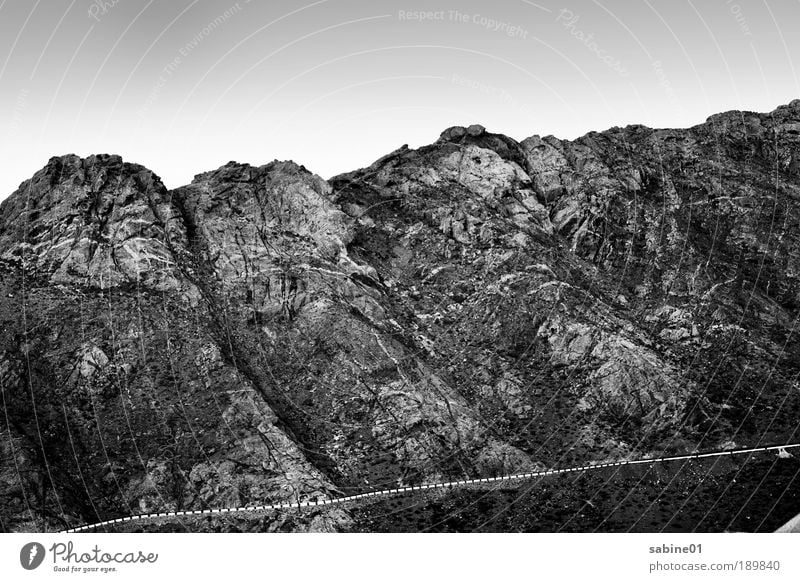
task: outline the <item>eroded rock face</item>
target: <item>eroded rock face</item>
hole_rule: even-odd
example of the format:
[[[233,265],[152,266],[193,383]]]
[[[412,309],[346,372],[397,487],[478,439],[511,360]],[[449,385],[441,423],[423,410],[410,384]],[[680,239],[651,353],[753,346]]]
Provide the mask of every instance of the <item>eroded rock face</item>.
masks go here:
[[[557,440],[576,426],[591,427],[592,439],[571,435],[570,442],[617,442],[622,449],[692,436],[703,444],[718,430],[724,432],[743,420],[754,431],[759,423],[743,403],[770,406],[733,377],[738,373],[755,383],[758,376],[744,362],[773,358],[785,368],[767,381],[771,395],[788,391],[795,356],[780,356],[785,339],[795,346],[788,329],[798,307],[797,269],[800,215],[796,167],[799,100],[768,114],[732,112],[711,117],[705,124],[685,130],[654,130],[637,125],[589,134],[574,141],[534,136],[519,143],[477,128],[450,127],[431,147],[399,150],[361,171],[332,179],[343,209],[359,220],[351,252],[373,265],[414,318],[414,336],[420,348],[453,374],[452,379],[473,405],[492,414],[504,409],[510,426],[524,427],[525,439]],[[545,417],[543,433],[531,435],[531,410]],[[472,187],[472,177],[486,171],[480,187]]]
[[[519,143],[478,126],[448,128],[434,144],[415,150],[404,146],[363,169],[325,181],[290,161],[256,167],[232,162],[170,192],[151,171],[111,156],[54,158],[0,207],[0,368],[4,403],[0,457],[0,506],[2,528],[20,531],[51,529],[133,513],[247,505],[322,497],[429,481],[522,472],[549,467],[761,441],[784,441],[800,413],[800,346],[791,331],[800,307],[798,279],[800,260],[800,101],[767,114],[725,113],[687,130],[616,128],[570,141],[534,136]],[[329,508],[300,515],[278,514],[184,524],[196,531],[336,531],[365,528],[348,508]]]
[[[67,157],[72,169],[50,179],[69,201],[90,191],[77,167],[116,177],[125,194],[108,202],[102,212],[86,211],[67,239],[97,231],[106,259],[83,257],[80,269],[67,259],[51,260],[47,245],[26,231],[6,229],[7,265],[13,275],[5,280],[6,320],[12,331],[2,353],[8,359],[10,408],[20,421],[14,431],[35,453],[40,421],[26,413],[27,384],[48,427],[45,450],[24,460],[40,467],[42,474],[25,485],[45,492],[41,503],[51,508],[41,522],[42,528],[119,513],[170,511],[191,507],[235,507],[274,501],[329,497],[342,488],[399,485],[460,475],[498,474],[538,466],[530,456],[487,429],[460,393],[419,360],[398,335],[385,288],[374,267],[349,255],[356,221],[335,206],[330,185],[295,164],[275,162],[258,168],[234,163],[197,177],[192,184],[171,193],[134,179],[143,171],[113,157],[79,160]],[[142,248],[158,248],[167,270],[131,279],[131,267],[115,254],[129,242],[121,233],[149,219],[151,239],[141,239]],[[303,521],[269,525],[252,523],[246,529],[330,530],[348,528],[348,513],[332,508]],[[54,233],[60,216],[71,225],[77,204],[65,204],[38,217]],[[30,318],[20,319],[14,314],[23,277],[27,277]],[[35,358],[37,374],[25,381],[26,358]],[[83,454],[77,458],[62,448],[75,442]],[[19,203],[18,195],[3,210],[11,214]],[[17,346],[14,338],[25,337],[26,325],[31,339]],[[82,488],[71,478],[80,473]]]
[[[169,249],[169,243],[180,244],[185,238],[185,232],[167,199],[167,192],[157,175],[140,166],[124,163],[119,156],[94,156],[84,159],[74,156],[51,159],[46,167],[21,186],[19,191],[3,205],[3,215],[0,223],[0,257],[29,269],[38,277],[48,277],[51,284],[84,284],[103,289],[123,285],[140,285],[163,291],[182,291]]]
[[[355,220],[337,208],[331,200],[332,190],[327,184],[294,164],[274,163],[261,168],[233,165],[197,177],[193,184],[176,192],[174,198],[190,227],[192,251],[202,259],[196,269],[205,295],[227,306],[228,325],[235,325],[231,343],[239,347],[236,358],[246,367],[271,404],[302,442],[319,449],[355,484],[368,484],[377,477],[404,483],[410,477],[443,478],[457,467],[462,471],[501,471],[532,464],[524,453],[487,434],[460,394],[420,362],[408,348],[392,337],[398,331],[389,316],[385,288],[372,265],[355,260],[347,253],[355,232]],[[308,418],[332,418],[340,421],[309,428]],[[275,390],[276,377],[291,376],[291,382]]]

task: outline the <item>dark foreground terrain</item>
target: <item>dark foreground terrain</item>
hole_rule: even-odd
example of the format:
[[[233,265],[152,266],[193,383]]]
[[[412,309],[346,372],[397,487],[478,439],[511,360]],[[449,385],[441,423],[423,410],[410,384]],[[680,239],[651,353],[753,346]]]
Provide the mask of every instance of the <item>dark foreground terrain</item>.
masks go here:
[[[0,206],[0,531],[46,531],[138,513],[237,506],[333,496],[403,485],[663,455],[800,441],[800,344],[796,328],[800,306],[800,99],[769,113],[727,112],[691,129],[614,128],[571,141],[535,136],[520,142],[477,126],[449,128],[435,143],[416,150],[403,147],[363,169],[325,181],[290,161],[256,167],[232,162],[170,191],[152,171],[109,155],[55,157]],[[555,476],[494,491],[463,489],[294,513],[155,524],[143,529],[161,531],[770,531],[800,511],[800,466],[796,458],[748,457]]]

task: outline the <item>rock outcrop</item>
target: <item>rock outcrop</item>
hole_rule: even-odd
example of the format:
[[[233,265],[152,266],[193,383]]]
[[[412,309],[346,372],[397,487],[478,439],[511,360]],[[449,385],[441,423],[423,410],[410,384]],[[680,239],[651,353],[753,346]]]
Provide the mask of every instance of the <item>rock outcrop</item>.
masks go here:
[[[796,426],[800,403],[800,347],[793,331],[800,305],[800,100],[769,113],[725,112],[690,130],[615,128],[570,141],[534,136],[520,142],[477,126],[448,128],[434,144],[414,150],[404,146],[367,167],[326,181],[290,161],[256,167],[232,162],[170,192],[153,172],[110,155],[55,158],[0,206],[0,377],[5,415],[0,416],[0,528],[11,531],[47,530],[139,512],[233,506],[302,499],[465,476],[485,476],[583,462],[788,439]],[[234,520],[210,519],[184,525],[198,531],[338,531],[362,528],[359,515],[330,507],[305,514]]]

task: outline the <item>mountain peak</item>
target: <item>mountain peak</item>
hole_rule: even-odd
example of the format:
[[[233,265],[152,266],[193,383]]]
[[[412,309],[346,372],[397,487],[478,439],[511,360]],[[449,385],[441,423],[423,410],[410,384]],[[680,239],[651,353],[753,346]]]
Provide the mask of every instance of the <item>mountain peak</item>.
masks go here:
[[[165,242],[172,227],[167,191],[159,177],[143,166],[124,162],[121,156],[105,154],[92,155],[85,158],[71,154],[51,158],[48,163],[0,206],[0,257],[35,270],[38,276],[48,276],[53,283],[79,283],[102,287],[143,279],[157,287],[174,278],[164,266],[169,264]]]

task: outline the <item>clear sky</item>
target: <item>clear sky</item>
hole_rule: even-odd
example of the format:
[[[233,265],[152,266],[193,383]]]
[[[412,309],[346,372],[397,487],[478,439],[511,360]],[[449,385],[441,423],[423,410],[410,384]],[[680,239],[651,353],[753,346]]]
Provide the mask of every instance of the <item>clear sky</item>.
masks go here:
[[[573,138],[592,130],[637,123],[660,127],[683,127],[703,122],[712,113],[732,109],[768,111],[799,96],[800,4],[797,0],[560,0],[427,1],[277,0],[0,0],[0,198],[4,198],[56,154],[116,153],[156,171],[170,188],[190,182],[194,175],[233,160],[258,164],[290,158],[325,177],[360,167],[406,143],[413,147],[434,141],[445,127],[477,123],[520,140],[534,134]]]

